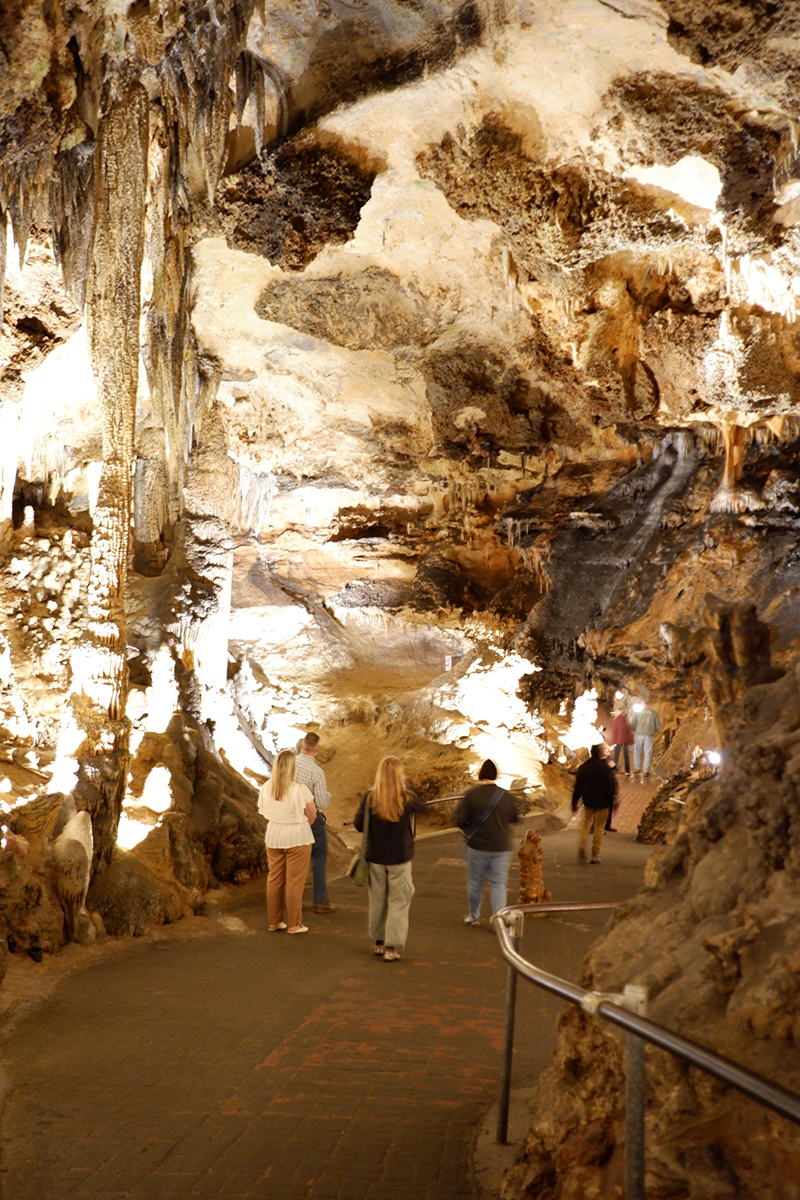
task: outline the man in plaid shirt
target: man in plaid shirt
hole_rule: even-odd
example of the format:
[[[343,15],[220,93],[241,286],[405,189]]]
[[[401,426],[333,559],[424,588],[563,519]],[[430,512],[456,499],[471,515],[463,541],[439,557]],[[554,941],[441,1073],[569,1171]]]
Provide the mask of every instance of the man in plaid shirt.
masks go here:
[[[315,761],[319,748],[320,739],[316,733],[307,732],[298,744],[295,769],[295,781],[305,785],[311,790],[317,810],[317,816],[312,826],[314,841],[311,856],[313,876],[313,911],[318,914],[334,913],[337,909],[328,901],[326,872],[327,862],[327,843],[326,818],[323,811],[329,804],[331,796],[327,788],[324,771]]]

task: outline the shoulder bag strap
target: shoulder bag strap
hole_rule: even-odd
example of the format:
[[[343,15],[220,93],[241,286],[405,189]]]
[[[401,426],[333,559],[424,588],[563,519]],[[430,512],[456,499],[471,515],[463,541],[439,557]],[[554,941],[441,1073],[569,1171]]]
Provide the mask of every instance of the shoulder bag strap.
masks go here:
[[[494,794],[488,806],[480,818],[469,831],[465,835],[465,840],[467,844],[485,821],[489,817],[499,801],[503,793],[503,789],[496,785]]]
[[[370,809],[370,793],[368,792],[365,797],[365,804],[361,851],[361,857],[366,860],[367,856],[369,819]]]

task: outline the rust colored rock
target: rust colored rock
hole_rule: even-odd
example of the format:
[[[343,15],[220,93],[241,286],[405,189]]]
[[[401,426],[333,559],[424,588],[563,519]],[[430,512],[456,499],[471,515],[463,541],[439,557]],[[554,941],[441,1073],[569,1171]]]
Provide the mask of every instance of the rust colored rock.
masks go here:
[[[540,836],[529,829],[518,851],[520,862],[520,883],[519,902],[523,904],[533,904],[552,901],[552,893],[544,888],[542,865],[544,855]]]

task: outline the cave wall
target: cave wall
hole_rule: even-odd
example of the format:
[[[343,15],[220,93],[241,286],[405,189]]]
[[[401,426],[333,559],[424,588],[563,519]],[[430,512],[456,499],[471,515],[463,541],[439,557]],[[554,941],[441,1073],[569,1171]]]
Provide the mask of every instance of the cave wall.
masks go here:
[[[604,993],[618,993],[630,982],[646,989],[647,1017],[793,1090],[800,1080],[796,995],[798,675],[796,663],[774,680],[766,635],[750,608],[708,601],[700,630],[709,648],[700,668],[725,759],[719,774],[705,764],[663,792],[680,799],[667,825],[668,845],[657,848],[646,866],[644,891],[619,909],[585,961],[580,985]],[[646,1195],[655,1197],[720,1196],[789,1198],[794,1195],[800,1138],[793,1124],[662,1051],[647,1048]],[[625,1062],[622,1041],[603,1024],[572,1008],[561,1018],[555,1063],[541,1080],[532,1109],[532,1129],[502,1188],[502,1196],[558,1197],[613,1194],[624,1187]]]
[[[246,0],[119,6],[68,2],[51,11],[17,0],[0,17],[0,235],[2,263],[0,514],[2,819],[11,832],[0,863],[21,897],[12,918],[18,944],[60,945],[70,904],[88,904],[113,931],[133,933],[200,907],[204,890],[264,869],[254,798],[272,754],[310,723],[327,733],[337,787],[366,784],[377,742],[417,756],[427,795],[461,786],[480,754],[504,754],[509,774],[544,784],[579,698],[648,695],[665,722],[656,767],[670,778],[688,772],[698,738],[725,745],[726,772],[706,787],[650,875],[648,890],[588,960],[587,979],[616,979],[625,966],[618,945],[636,946],[656,1005],[674,966],[669,1021],[738,1051],[740,1029],[756,1031],[745,1053],[768,1073],[793,1040],[789,888],[792,872],[793,724],[787,715],[779,750],[769,749],[767,692],[736,701],[738,717],[711,719],[735,698],[706,683],[710,642],[696,631],[707,593],[750,608],[769,624],[779,706],[793,713],[798,611],[798,289],[800,17],[787,5],[560,0],[515,4],[255,6]],[[654,1129],[660,1157],[654,1195],[688,1195],[706,1177],[720,1195],[759,1172],[739,1159],[721,1098],[694,1088],[686,1109],[725,1129],[719,1160],[703,1168],[700,1144],[680,1165],[668,1127]],[[61,831],[65,795],[93,820],[73,899],[43,862]],[[535,1133],[507,1194],[552,1184],[564,1131],[575,1122],[565,1098],[559,1130]],[[579,1056],[586,1104],[600,1097],[594,1036],[579,1021],[566,1024],[559,1071]],[[770,996],[757,999],[745,961],[768,928]],[[617,1144],[616,1081],[597,1138],[598,1156]],[[709,937],[697,898],[704,874],[721,907]],[[733,894],[743,863],[774,901]],[[575,1195],[606,1178],[598,1161],[585,1178],[566,1168]],[[747,737],[757,741],[763,772],[747,775]],[[603,1067],[617,1080],[616,1049],[602,1042]],[[708,991],[708,1012],[694,1005],[690,981]],[[744,816],[732,806],[739,787],[754,797]],[[655,947],[647,930],[655,912],[665,928]]]

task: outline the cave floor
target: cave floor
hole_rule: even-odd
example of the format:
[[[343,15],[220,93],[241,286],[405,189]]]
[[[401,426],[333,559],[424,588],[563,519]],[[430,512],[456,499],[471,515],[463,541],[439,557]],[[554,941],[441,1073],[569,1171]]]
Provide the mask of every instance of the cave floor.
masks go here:
[[[6,1015],[3,1047],[6,1093],[3,1116],[0,1191],[5,1200],[64,1200],[69,1196],[165,1200],[195,1196],[387,1200],[405,1196],[444,1200],[477,1196],[487,1172],[474,1159],[479,1127],[498,1095],[506,975],[489,922],[464,928],[465,882],[459,835],[449,832],[418,839],[409,941],[402,961],[390,965],[372,957],[366,934],[366,893],[343,878],[331,883],[332,916],[307,915],[308,936],[269,935],[261,880],[239,889],[219,920],[194,918],[136,940],[92,948],[91,966],[63,973],[47,998]],[[555,899],[625,899],[640,890],[648,850],[623,832],[606,839],[600,868],[578,866],[574,830],[544,834],[544,878]],[[602,911],[525,922],[524,956],[569,979],[578,979],[582,957],[608,920]],[[531,987],[520,985],[513,1085],[529,1083],[551,1061],[560,1002]],[[20,988],[48,966],[16,959],[5,983]],[[73,946],[52,960],[79,961],[84,948]],[[514,857],[509,897],[517,895],[518,868]]]

